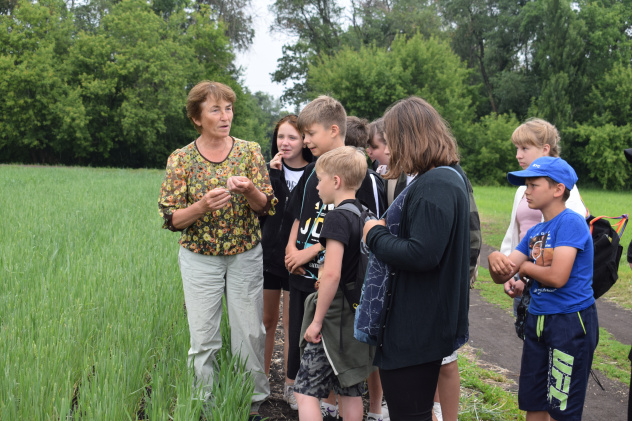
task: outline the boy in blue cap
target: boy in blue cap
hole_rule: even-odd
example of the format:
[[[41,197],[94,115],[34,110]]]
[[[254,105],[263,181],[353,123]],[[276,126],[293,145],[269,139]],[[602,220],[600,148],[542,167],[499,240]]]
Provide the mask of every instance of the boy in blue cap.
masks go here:
[[[581,420],[588,380],[595,348],[598,342],[598,321],[592,287],[593,259],[593,243],[586,221],[578,214],[566,208],[565,202],[577,180],[577,174],[564,159],[545,156],[537,159],[525,170],[508,173],[507,178],[513,185],[527,185],[526,196],[529,207],[542,211],[544,221],[531,228],[517,247],[509,256],[496,256],[490,264],[490,273],[494,282],[502,284],[517,273],[524,282],[532,280],[531,299],[527,314],[518,395],[520,409],[527,411],[527,420]]]

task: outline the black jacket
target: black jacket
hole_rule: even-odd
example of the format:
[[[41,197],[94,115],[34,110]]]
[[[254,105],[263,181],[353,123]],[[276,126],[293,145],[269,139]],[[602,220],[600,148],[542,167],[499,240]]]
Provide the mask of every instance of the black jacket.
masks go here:
[[[377,258],[391,266],[391,272],[382,319],[375,362],[378,367],[385,369],[396,369],[439,360],[453,352],[457,340],[465,337],[468,327],[470,238],[470,211],[466,186],[462,177],[448,169],[435,169],[421,175],[410,188],[404,200],[398,237],[392,236],[386,227],[378,226],[371,229],[367,236],[367,244]]]
[[[286,207],[291,193],[286,183],[284,170],[271,169],[269,163],[267,166],[271,185],[278,202],[275,207],[276,211],[275,215],[261,217],[260,221],[262,232],[263,265],[264,271],[272,273],[278,276],[287,276],[289,275],[284,262],[285,250],[289,236],[291,227],[291,223],[287,224],[283,224]],[[278,152],[278,148],[276,140],[278,130],[275,130],[271,142],[271,156],[274,157]],[[303,158],[310,164],[313,160],[313,156],[311,152],[308,148],[303,148],[302,151]]]

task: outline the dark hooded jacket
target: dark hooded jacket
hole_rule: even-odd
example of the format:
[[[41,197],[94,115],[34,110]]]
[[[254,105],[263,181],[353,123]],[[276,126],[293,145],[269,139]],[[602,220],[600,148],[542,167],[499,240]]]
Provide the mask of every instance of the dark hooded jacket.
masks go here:
[[[271,169],[269,163],[267,166],[271,184],[278,202],[275,207],[276,211],[275,215],[271,216],[265,216],[260,219],[262,231],[263,266],[264,270],[278,276],[288,276],[288,272],[284,263],[285,251],[292,224],[287,222],[283,223],[286,207],[291,193],[286,183],[284,170]],[[275,130],[272,137],[271,144],[271,156],[273,157],[279,152],[276,139],[279,130]],[[311,152],[308,148],[302,148],[302,157],[309,163],[313,162],[313,156]]]

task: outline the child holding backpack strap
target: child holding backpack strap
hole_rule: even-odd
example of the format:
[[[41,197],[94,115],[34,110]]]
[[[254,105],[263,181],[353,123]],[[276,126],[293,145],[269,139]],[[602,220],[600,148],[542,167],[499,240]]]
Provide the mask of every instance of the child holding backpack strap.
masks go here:
[[[324,264],[319,273],[319,289],[305,300],[305,314],[303,319],[301,347],[303,352],[294,387],[300,419],[317,419],[321,413],[319,400],[327,397],[332,389],[339,395],[342,403],[342,417],[348,421],[361,421],[363,416],[362,395],[364,391],[364,381],[375,368],[372,364],[374,356],[374,348],[355,340],[353,336],[354,313],[344,294],[342,286],[355,287],[362,234],[357,215],[338,208],[348,203],[362,209],[360,202],[356,198],[356,192],[365,177],[367,166],[364,154],[353,147],[347,146],[335,149],[322,155],[316,163],[317,190],[324,204],[334,204],[335,208],[326,214],[319,240],[326,249]]]

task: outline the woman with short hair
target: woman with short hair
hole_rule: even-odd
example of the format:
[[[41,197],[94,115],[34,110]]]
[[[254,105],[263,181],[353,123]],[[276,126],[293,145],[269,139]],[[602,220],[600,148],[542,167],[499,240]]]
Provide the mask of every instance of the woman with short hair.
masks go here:
[[[202,81],[190,90],[187,100],[187,114],[200,135],[195,141],[173,152],[168,160],[159,200],[159,209],[164,221],[163,228],[180,232],[179,260],[190,332],[189,363],[193,363],[198,391],[206,398],[210,396],[216,352],[222,347],[221,332],[222,296],[226,297],[229,324],[231,328],[231,350],[233,355],[240,354],[253,377],[255,386],[251,410],[257,413],[259,404],[269,396],[269,383],[264,371],[264,355],[265,331],[262,320],[263,304],[263,275],[261,237],[258,216],[274,213],[273,206],[276,202],[259,144],[230,137],[235,94],[231,88],[218,82]]]

